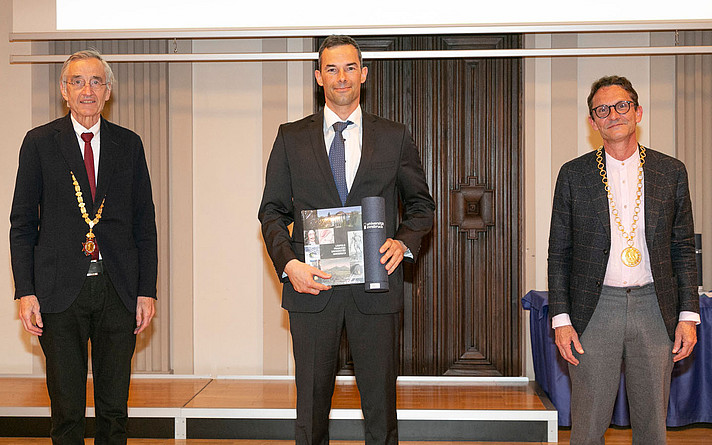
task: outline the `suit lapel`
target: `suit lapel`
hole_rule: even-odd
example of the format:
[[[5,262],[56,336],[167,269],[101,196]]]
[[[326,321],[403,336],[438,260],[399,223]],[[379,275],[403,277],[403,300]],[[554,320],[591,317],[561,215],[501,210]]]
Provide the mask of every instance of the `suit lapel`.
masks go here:
[[[338,193],[329,161],[325,145],[323,128],[324,122],[323,110],[312,116],[312,120],[310,124],[309,131],[312,153],[321,174],[328,189],[328,194],[333,197],[329,200],[336,202],[340,206],[341,201]]]
[[[370,169],[371,164],[375,147],[377,143],[376,137],[375,124],[376,119],[373,115],[363,112],[362,115],[362,141],[360,162],[351,188],[349,191],[349,198],[356,195],[352,191],[357,190],[364,177]]]
[[[605,187],[603,183],[595,156],[594,156],[586,179],[587,183],[591,185],[591,191],[593,211],[597,214],[599,220],[604,228],[604,229],[610,244],[611,237],[611,233],[609,207],[609,203]],[[605,166],[605,153],[602,153],[604,166]]]
[[[655,161],[655,155],[648,151],[646,162],[644,165],[644,194],[645,216],[645,226],[646,242],[649,252],[652,248],[653,240],[659,218],[661,198],[661,178],[662,173],[658,171]]]
[[[90,207],[92,203],[89,181],[80,146],[69,115],[68,113],[59,123],[56,129],[55,141],[59,150],[68,166],[70,171],[74,174],[82,190],[84,202]],[[71,176],[67,174],[67,186],[71,185]]]
[[[110,129],[105,120],[101,117],[100,138],[100,153],[96,192],[97,204],[101,203],[101,201],[106,194],[109,185],[115,169],[117,156],[121,145],[115,134]]]

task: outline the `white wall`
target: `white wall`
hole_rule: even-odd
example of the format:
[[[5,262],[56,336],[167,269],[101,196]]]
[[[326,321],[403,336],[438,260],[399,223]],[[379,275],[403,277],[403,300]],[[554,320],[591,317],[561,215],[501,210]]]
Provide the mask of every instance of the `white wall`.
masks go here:
[[[186,135],[193,140],[172,140],[173,175],[187,174],[188,178],[172,177],[173,229],[172,250],[189,258],[172,258],[176,265],[171,310],[173,338],[171,354],[177,373],[214,374],[287,374],[293,372],[286,314],[280,307],[280,286],[264,249],[256,216],[264,180],[264,168],[279,123],[306,115],[311,109],[312,74],[309,63],[295,62],[243,63],[194,63],[187,69],[192,80],[172,97],[181,97],[184,114],[175,113],[175,126],[187,122],[188,128],[179,128],[171,135]],[[546,289],[546,262],[551,201],[556,176],[562,164],[599,144],[587,125],[585,101],[590,83],[601,75],[615,73],[629,76],[639,93],[645,116],[640,126],[640,140],[663,152],[672,153],[674,144],[674,57],[593,57],[589,58],[534,58],[525,60],[524,136],[525,174],[524,289]],[[24,133],[33,126],[32,71],[29,65],[9,65],[9,52],[30,54],[30,45],[0,39],[0,84],[4,89],[0,121],[3,142],[0,154],[0,215],[9,215],[18,151]],[[6,304],[0,305],[0,373],[41,373],[36,343],[22,329],[16,315],[7,236],[0,236],[0,288],[5,290]],[[526,47],[622,46],[672,44],[672,33],[539,35],[526,36]],[[54,21],[53,1],[0,0],[0,36],[13,31],[27,31],[46,27]],[[189,48],[192,52],[309,50],[309,40],[297,39],[195,40]],[[526,354],[526,375],[533,377],[530,354]],[[528,342],[527,311],[524,315],[523,341]],[[183,201],[192,203],[187,211],[175,211]],[[190,249],[179,249],[187,241]]]
[[[17,32],[44,32],[56,30],[56,0],[34,0],[30,1],[24,0],[16,0],[4,3],[13,3],[13,12],[8,16],[13,18],[12,31]],[[88,9],[81,13],[90,20],[91,15]],[[3,7],[2,11],[7,10]]]
[[[0,285],[4,303],[0,305],[0,336],[3,340],[0,344],[0,373],[31,373],[33,365],[32,345],[38,343],[23,331],[17,315],[17,303],[13,302],[14,289],[10,265],[9,240],[7,235],[9,228],[9,217],[20,146],[25,133],[32,125],[31,68],[27,65],[9,65],[8,61],[11,50],[7,37],[12,30],[13,0],[0,0],[0,36],[4,36],[0,41],[0,84],[3,90],[0,112],[0,132],[3,136],[0,151],[0,216],[5,222],[0,239]],[[29,54],[30,43],[22,43],[12,45],[12,52]]]
[[[262,114],[262,68],[258,63],[206,63],[193,65],[193,73],[194,245],[194,307],[195,373],[258,374],[262,372],[262,300],[254,297],[262,294],[262,249],[258,222],[255,216],[261,194],[262,146],[261,124]],[[261,51],[260,41],[223,41],[199,41],[194,43],[194,52],[242,51],[247,52]]]
[[[302,117],[311,107],[310,95],[312,80],[305,69],[310,63],[294,62],[268,62],[264,63],[197,63],[193,65],[193,195],[194,300],[194,372],[198,374],[286,374],[291,372],[291,352],[286,314],[280,307],[281,287],[264,248],[257,213],[262,193],[266,163],[279,123]],[[193,52],[253,52],[270,51],[303,50],[304,40],[271,39],[257,40],[206,40],[193,42]]]
[[[311,109],[311,87],[313,80],[309,73],[309,62],[268,62],[264,63],[195,63],[192,70],[193,118],[193,240],[194,373],[199,374],[286,374],[292,371],[291,349],[286,312],[281,309],[281,287],[264,247],[257,215],[263,188],[265,167],[279,123],[300,118]],[[300,39],[206,40],[193,42],[193,52],[267,52],[303,51],[310,42]]]

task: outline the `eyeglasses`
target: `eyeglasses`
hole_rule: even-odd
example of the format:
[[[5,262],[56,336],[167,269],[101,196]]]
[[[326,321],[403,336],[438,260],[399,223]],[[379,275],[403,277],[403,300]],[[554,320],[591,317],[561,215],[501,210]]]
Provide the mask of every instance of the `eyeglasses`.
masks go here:
[[[82,89],[86,86],[87,82],[84,78],[77,78],[76,79],[65,81],[63,82],[67,85],[69,85],[76,89]],[[89,85],[92,90],[96,90],[108,84],[109,82],[103,83],[98,79],[93,78],[89,80]]]
[[[630,110],[630,106],[635,103],[632,101],[620,101],[613,105],[600,105],[591,109],[591,110],[598,118],[603,119],[609,116],[612,108],[615,108],[616,112],[621,115],[626,114]]]

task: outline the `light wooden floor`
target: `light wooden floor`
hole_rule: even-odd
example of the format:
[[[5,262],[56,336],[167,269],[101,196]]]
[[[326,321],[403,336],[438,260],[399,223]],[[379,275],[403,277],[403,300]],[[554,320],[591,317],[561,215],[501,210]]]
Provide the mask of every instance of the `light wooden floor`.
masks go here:
[[[249,408],[258,409],[281,408],[294,408],[296,399],[295,388],[292,380],[263,380],[193,379],[133,378],[131,385],[129,406],[135,408]],[[398,381],[398,409],[417,409],[426,406],[432,409],[499,409],[508,410],[545,409],[532,384],[499,385],[495,384],[444,384],[428,385]],[[14,378],[0,377],[0,407],[47,407],[49,403],[44,378]],[[207,440],[129,439],[129,445],[258,445],[265,444],[286,445],[294,442],[289,441],[241,440]],[[691,445],[712,444],[712,424],[672,430],[668,431],[668,445]],[[332,406],[337,409],[360,409],[358,392],[354,384],[350,381],[337,383]],[[631,430],[626,428],[610,428],[606,435],[606,444],[611,445],[631,444]],[[0,445],[49,445],[52,441],[42,438],[0,438]],[[439,445],[454,444],[471,445],[480,444],[493,445],[516,444],[516,442],[404,442],[403,445]],[[559,444],[569,444],[569,430],[559,430]],[[92,385],[89,381],[87,389],[87,403],[93,405]],[[364,442],[352,441],[333,441],[334,445],[360,445]],[[93,440],[88,439],[86,444],[93,444]]]
[[[166,379],[134,378],[131,382],[129,401],[129,408],[244,408],[263,409],[296,407],[296,391],[293,380]],[[527,383],[510,385],[461,383],[449,384],[425,384],[399,381],[397,396],[398,409],[422,409],[425,405],[430,409],[463,409],[518,410],[545,409],[532,384]],[[0,377],[0,407],[47,407],[49,403],[44,378],[10,378]],[[360,409],[359,392],[352,380],[336,384],[332,407],[336,409]],[[87,404],[93,407],[93,394],[91,380],[87,385]]]

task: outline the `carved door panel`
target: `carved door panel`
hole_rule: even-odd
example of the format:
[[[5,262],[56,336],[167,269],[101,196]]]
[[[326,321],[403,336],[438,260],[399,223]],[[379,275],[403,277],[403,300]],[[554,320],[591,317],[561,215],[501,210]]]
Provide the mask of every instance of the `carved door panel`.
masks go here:
[[[470,59],[365,60],[370,72],[362,93],[362,109],[407,124],[420,150],[422,163],[437,206],[434,231],[426,240],[416,266],[406,265],[405,309],[402,315],[401,375],[521,375],[520,351],[521,241],[522,152],[521,147],[521,60],[512,58]],[[522,45],[520,35],[468,35],[464,36],[425,36],[357,38],[363,51],[518,48]],[[345,339],[342,349],[343,374],[351,371],[348,349]],[[317,90],[317,97],[323,106],[323,91]]]

